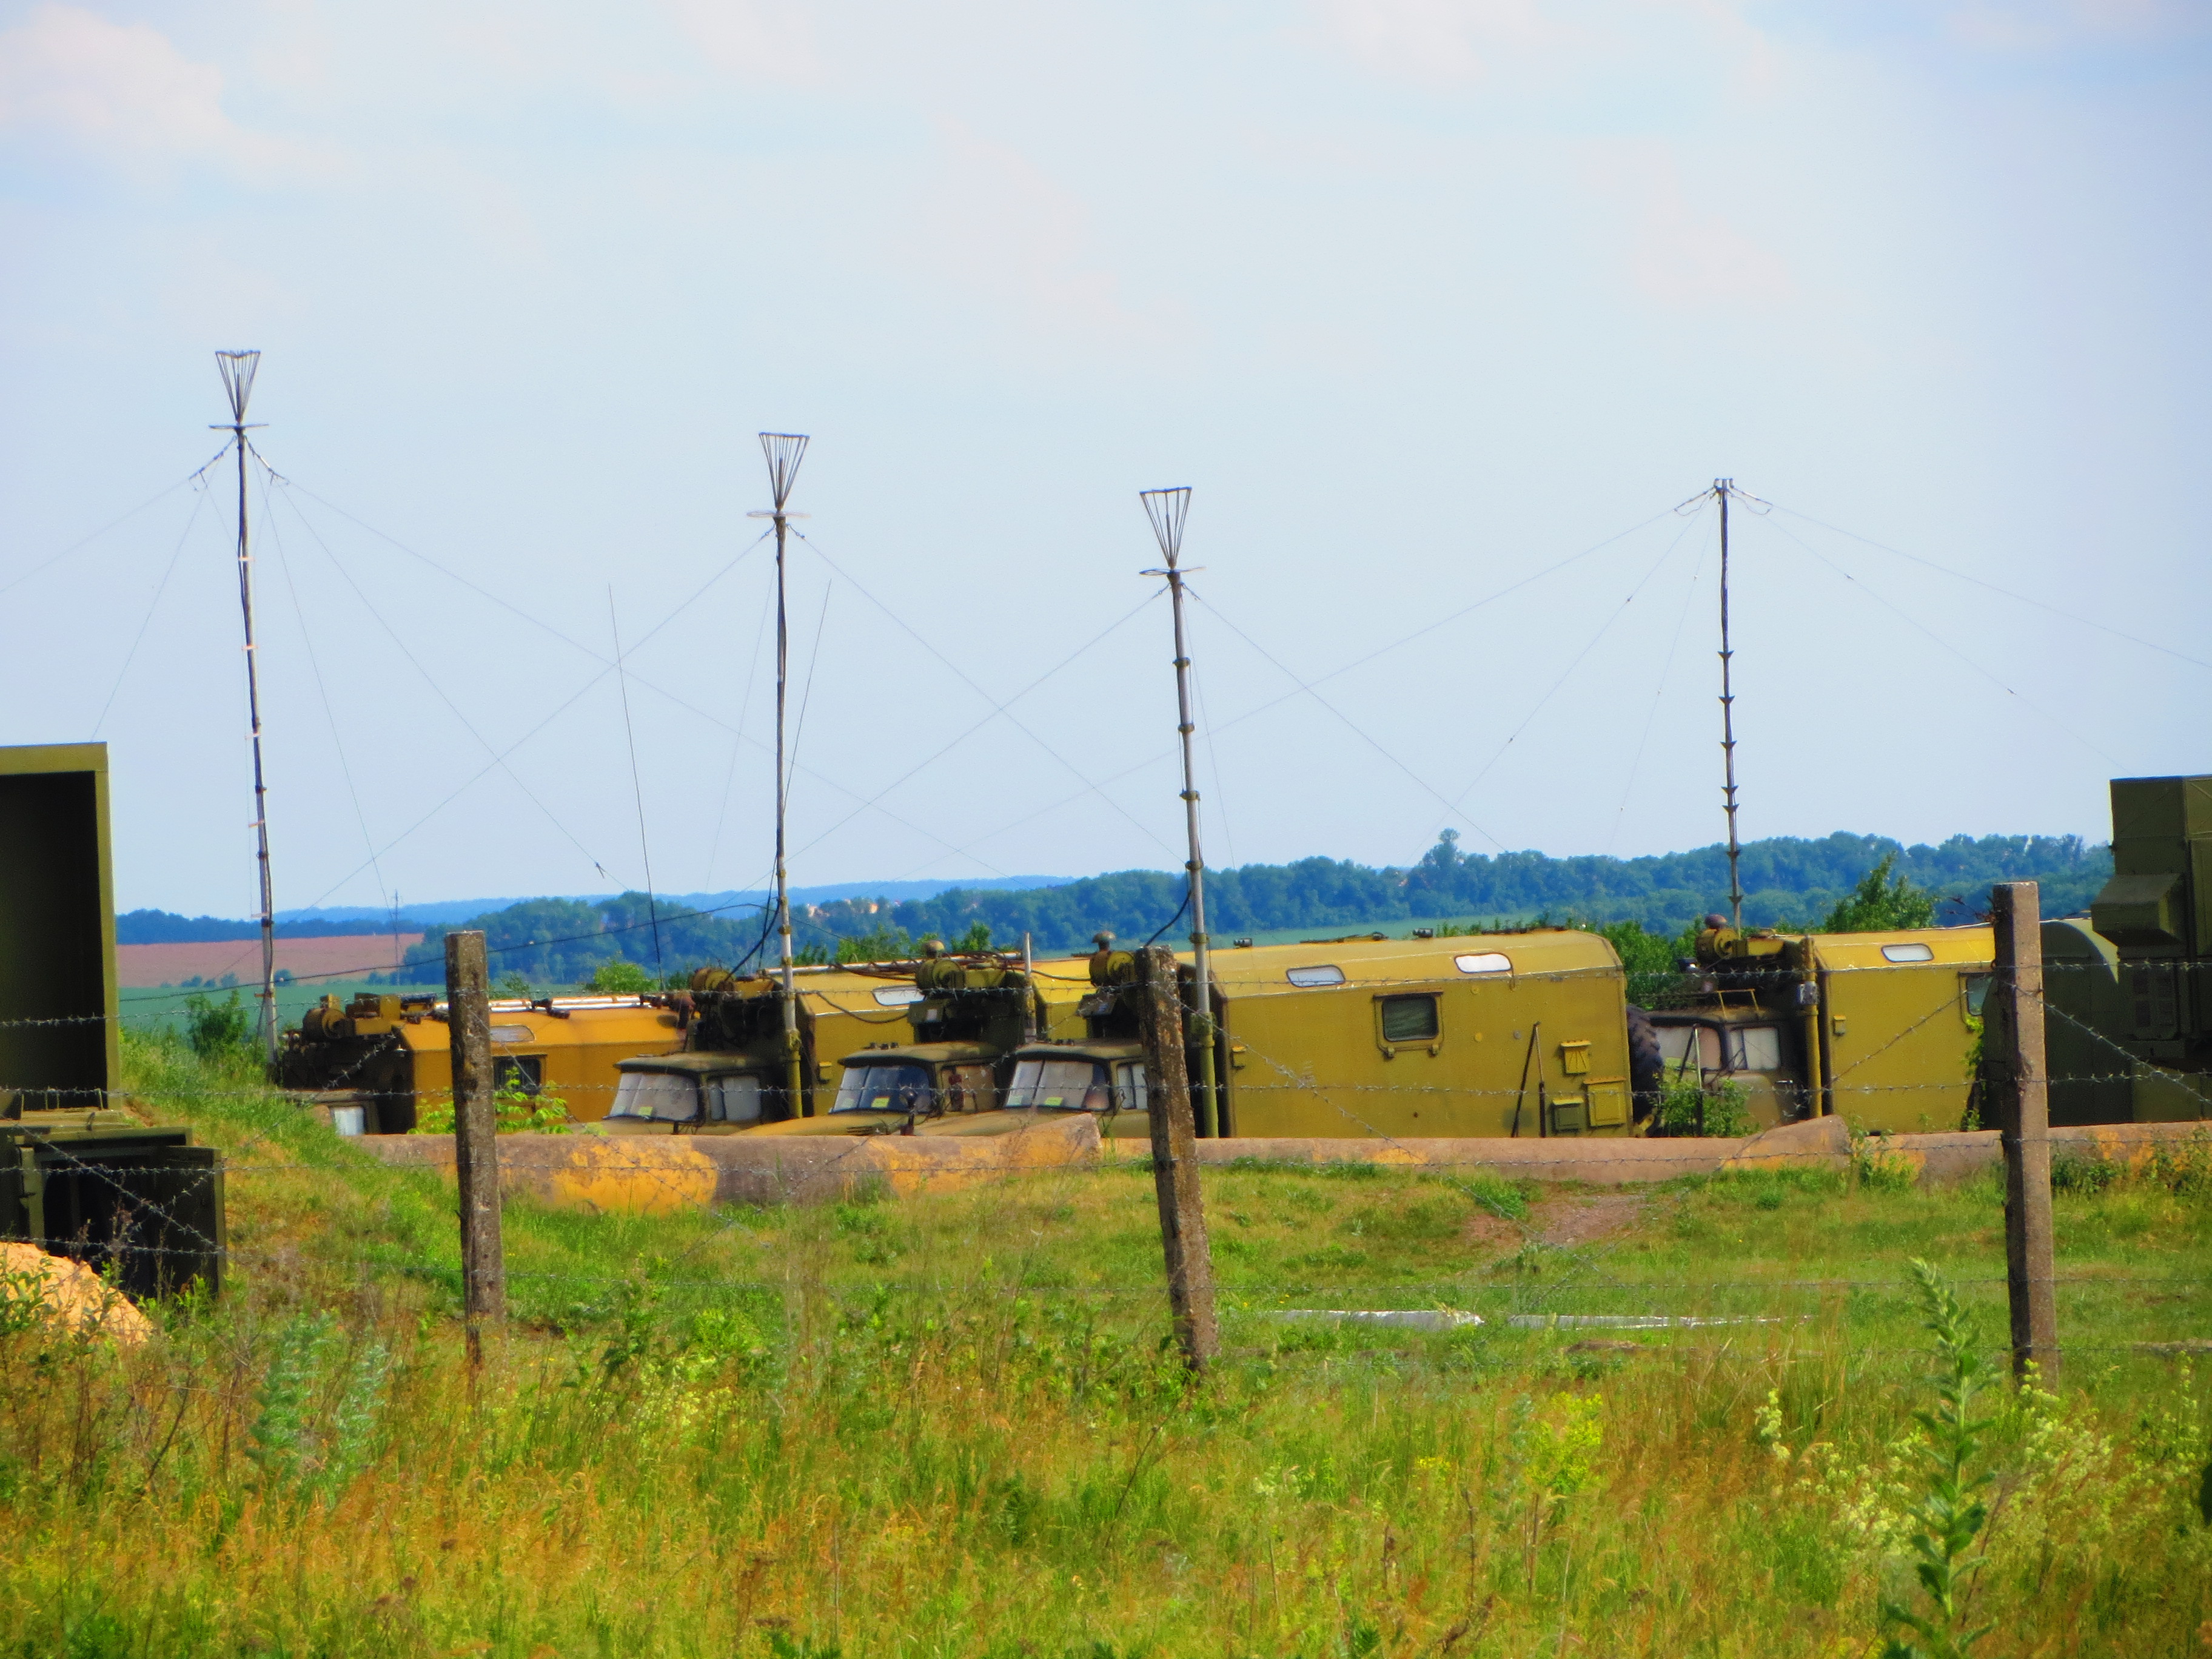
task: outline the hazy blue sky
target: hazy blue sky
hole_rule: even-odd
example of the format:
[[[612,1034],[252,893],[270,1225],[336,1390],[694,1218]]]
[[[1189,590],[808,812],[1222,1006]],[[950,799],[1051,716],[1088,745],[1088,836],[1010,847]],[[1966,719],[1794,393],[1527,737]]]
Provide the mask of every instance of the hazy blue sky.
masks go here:
[[[1472,848],[1634,854],[1719,836],[1712,517],[1671,511],[1718,474],[1786,511],[1736,520],[1744,833],[2105,831],[2108,776],[2212,769],[2207,177],[2212,9],[2143,0],[1759,4],[1731,0],[1285,0],[1274,4],[515,3],[0,4],[1,741],[112,743],[120,902],[244,915],[254,894],[228,477],[171,492],[58,561],[54,556],[189,476],[216,447],[216,348],[261,348],[258,442],[287,484],[256,491],[273,834],[280,904],[601,889],[644,879],[609,607],[635,652],[628,694],[657,884],[675,890],[755,884],[768,868],[767,557],[757,549],[763,427],[813,434],[793,506],[812,514],[793,559],[794,659],[807,707],[793,803],[794,880],[1085,872],[1180,861],[1168,624],[1136,490],[1188,483],[1210,860],[1412,860],[1448,824]]]

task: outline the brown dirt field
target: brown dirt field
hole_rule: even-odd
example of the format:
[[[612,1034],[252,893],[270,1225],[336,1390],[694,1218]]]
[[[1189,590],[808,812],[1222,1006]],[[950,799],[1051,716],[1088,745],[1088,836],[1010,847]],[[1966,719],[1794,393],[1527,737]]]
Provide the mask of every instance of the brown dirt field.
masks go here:
[[[139,988],[178,984],[189,978],[218,980],[225,973],[236,975],[241,982],[258,977],[260,942],[258,938],[240,940],[119,945],[117,950],[118,980],[122,986]],[[393,935],[388,934],[276,939],[276,964],[299,975],[389,970],[393,962]],[[397,936],[403,949],[421,942],[421,933],[406,933]]]
[[[120,1346],[131,1346],[144,1342],[153,1328],[144,1314],[82,1264],[67,1258],[51,1255],[27,1243],[0,1244],[0,1273],[35,1275],[43,1280],[41,1299],[46,1315],[52,1322],[84,1331],[99,1330]]]

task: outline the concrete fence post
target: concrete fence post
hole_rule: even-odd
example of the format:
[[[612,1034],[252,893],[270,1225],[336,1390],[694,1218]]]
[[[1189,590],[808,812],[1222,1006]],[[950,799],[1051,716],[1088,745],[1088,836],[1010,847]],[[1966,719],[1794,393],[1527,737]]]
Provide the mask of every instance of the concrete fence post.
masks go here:
[[[2047,1384],[2055,1384],[2061,1366],[2056,1330],[2047,1069],[2039,887],[2033,881],[1997,884],[1992,890],[1996,945],[1994,990],[2003,999],[2001,1049],[1995,1058],[1999,1083],[2007,1188],[2005,1208],[2010,1330],[2015,1376],[2023,1376],[2032,1361]]]
[[[1195,1123],[1185,1056],[1185,1037],[1175,955],[1164,947],[1150,946],[1139,952],[1140,1036],[1145,1053],[1153,1166],[1172,1318],[1176,1340],[1191,1371],[1202,1374],[1219,1352],[1211,1258],[1198,1172]]]
[[[494,1096],[485,937],[480,931],[452,932],[446,936],[446,967],[465,1328],[470,1359],[481,1362],[483,1324],[502,1324],[507,1316],[495,1109]]]

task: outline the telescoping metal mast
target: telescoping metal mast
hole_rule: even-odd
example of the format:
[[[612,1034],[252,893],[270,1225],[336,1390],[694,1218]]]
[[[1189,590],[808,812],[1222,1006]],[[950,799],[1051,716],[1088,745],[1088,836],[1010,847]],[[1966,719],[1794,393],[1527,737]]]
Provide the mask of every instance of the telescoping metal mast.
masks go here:
[[[1194,952],[1194,995],[1190,1010],[1190,1036],[1200,1051],[1200,1078],[1194,1111],[1196,1133],[1204,1138],[1218,1133],[1217,1073],[1211,1006],[1210,942],[1206,921],[1198,791],[1195,786],[1192,705],[1184,616],[1184,570],[1179,564],[1180,545],[1191,494],[1188,487],[1141,491],[1139,495],[1165,562],[1164,568],[1145,570],[1144,574],[1163,576],[1169,582],[1171,601],[1188,848],[1187,865]]]
[[[280,1028],[275,1004],[273,896],[266,805],[248,527],[247,479],[249,445],[245,434],[262,424],[244,422],[261,354],[258,349],[216,352],[216,362],[234,418],[228,423],[213,423],[213,429],[231,431],[237,465],[237,562],[242,615],[250,725],[261,916],[262,973],[259,1022],[268,1061],[273,1068],[278,1057]]]
[[[786,1064],[787,1110],[793,1115],[811,1115],[804,1085],[795,986],[793,944],[787,870],[787,811],[788,780],[786,757],[788,653],[786,557],[789,520],[805,516],[787,512],[787,501],[809,440],[805,434],[764,433],[758,434],[769,471],[774,505],[772,511],[749,515],[773,519],[776,546],[776,695],[775,871],[776,925],[779,936],[781,987],[781,1019]]]
[[[1720,562],[1719,599],[1721,688],[1724,775],[1723,802],[1727,824],[1731,927],[1740,932],[1742,926],[1742,893],[1740,877],[1739,806],[1733,721],[1732,647],[1730,606],[1729,506],[1733,499],[1761,516],[1770,510],[1770,504],[1736,489],[1731,478],[1716,478],[1711,486],[1681,504],[1676,511],[1686,514],[1709,499],[1717,503]]]
[[[1719,544],[1720,659],[1722,672],[1721,702],[1723,714],[1724,805],[1727,822],[1731,927],[1740,933],[1742,926],[1742,897],[1739,869],[1738,794],[1735,775],[1735,742],[1733,732],[1732,653],[1729,608],[1729,506],[1733,487],[1731,479],[1717,479],[1711,489],[1719,509]]]

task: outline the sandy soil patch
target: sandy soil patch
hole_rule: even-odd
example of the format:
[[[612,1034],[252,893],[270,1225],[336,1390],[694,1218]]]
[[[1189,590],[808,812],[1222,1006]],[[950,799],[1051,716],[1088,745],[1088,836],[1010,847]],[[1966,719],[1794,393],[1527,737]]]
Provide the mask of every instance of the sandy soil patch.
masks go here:
[[[53,1322],[81,1331],[100,1331],[121,1346],[132,1346],[145,1341],[152,1328],[143,1313],[79,1261],[48,1255],[28,1243],[0,1244],[0,1273],[36,1278],[45,1315]]]

